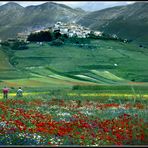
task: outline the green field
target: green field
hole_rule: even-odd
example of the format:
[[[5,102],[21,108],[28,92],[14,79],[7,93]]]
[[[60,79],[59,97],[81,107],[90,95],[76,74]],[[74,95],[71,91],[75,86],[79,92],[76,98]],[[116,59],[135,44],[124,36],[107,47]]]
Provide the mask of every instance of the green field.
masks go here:
[[[44,43],[43,45],[39,45],[35,43],[30,43],[28,46],[29,48],[25,50],[17,50],[5,49],[5,47],[1,47],[0,52],[0,60],[2,61],[0,65],[0,85],[1,89],[5,84],[13,89],[19,88],[17,87],[21,86],[27,90],[41,90],[64,89],[68,89],[72,90],[74,86],[86,86],[90,87],[101,86],[110,86],[108,89],[109,92],[114,85],[122,87],[120,91],[124,91],[125,86],[134,87],[138,85],[140,86],[139,91],[143,91],[141,86],[148,87],[148,70],[147,66],[148,60],[148,49],[139,47],[134,44],[128,43],[123,43],[115,41],[109,41],[91,39],[90,43],[82,45],[69,43],[68,42],[61,46],[60,47],[52,46],[48,43]],[[119,88],[114,88],[115,93]],[[104,91],[102,88],[102,92]]]

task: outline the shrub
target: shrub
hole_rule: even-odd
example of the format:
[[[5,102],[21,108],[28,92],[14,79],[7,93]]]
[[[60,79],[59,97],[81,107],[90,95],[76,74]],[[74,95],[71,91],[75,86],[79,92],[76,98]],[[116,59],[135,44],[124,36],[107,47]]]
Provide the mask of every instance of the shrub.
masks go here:
[[[57,40],[52,41],[50,45],[55,46],[59,46],[63,45],[64,42],[60,39],[55,39]]]
[[[28,49],[27,44],[28,43],[26,43],[22,41],[22,42],[17,41],[13,43],[12,42],[11,49],[14,50],[23,50]]]
[[[54,37],[53,35],[54,34],[48,31],[44,32],[45,31],[42,31],[38,33],[32,33],[28,36],[27,40],[33,42],[39,42],[48,41],[52,41]]]
[[[3,46],[9,46],[11,44],[7,41],[5,41],[0,44]]]

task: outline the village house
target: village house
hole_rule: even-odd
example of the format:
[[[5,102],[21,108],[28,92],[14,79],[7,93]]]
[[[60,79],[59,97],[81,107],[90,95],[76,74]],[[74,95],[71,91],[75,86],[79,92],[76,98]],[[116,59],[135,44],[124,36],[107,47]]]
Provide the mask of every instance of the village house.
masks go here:
[[[42,31],[45,32],[50,30],[48,29],[39,29],[41,30],[36,30],[32,33],[38,33]]]
[[[69,36],[69,37],[73,37],[84,38],[89,37],[89,34],[92,32],[93,32],[93,34],[97,36],[101,36],[102,34],[103,33],[99,31],[91,31],[89,28],[76,24],[75,22],[65,23],[58,21],[60,22],[55,23],[54,25],[47,28],[36,30],[31,32],[33,33],[37,33],[42,31],[46,31],[57,32],[55,31],[62,33],[60,34],[65,34]],[[17,39],[21,41],[25,41],[26,43],[27,39],[27,38],[30,33],[26,33],[26,32],[24,33],[18,33],[17,38]]]
[[[73,22],[71,23],[69,23],[65,24],[67,23],[58,22],[53,26],[53,30],[55,31],[59,30],[61,34],[66,34],[70,37],[72,37],[76,36],[80,38],[84,38],[88,37],[88,35],[91,31],[87,28],[77,24]]]
[[[18,40],[15,38],[9,38],[8,37],[7,42],[11,44],[12,43],[16,42]]]
[[[17,36],[17,40],[27,42],[28,35],[31,33],[28,32],[24,32],[22,33],[18,33]]]
[[[98,31],[94,31],[94,35],[99,36],[103,35],[102,34],[102,32]]]

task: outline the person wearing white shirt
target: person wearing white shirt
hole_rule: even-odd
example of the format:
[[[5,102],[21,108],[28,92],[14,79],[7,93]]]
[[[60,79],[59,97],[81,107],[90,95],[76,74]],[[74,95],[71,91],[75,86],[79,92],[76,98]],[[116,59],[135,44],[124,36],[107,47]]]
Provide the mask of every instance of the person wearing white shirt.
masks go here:
[[[20,96],[18,97],[23,96],[23,91],[20,86],[19,89],[17,91],[17,96]]]

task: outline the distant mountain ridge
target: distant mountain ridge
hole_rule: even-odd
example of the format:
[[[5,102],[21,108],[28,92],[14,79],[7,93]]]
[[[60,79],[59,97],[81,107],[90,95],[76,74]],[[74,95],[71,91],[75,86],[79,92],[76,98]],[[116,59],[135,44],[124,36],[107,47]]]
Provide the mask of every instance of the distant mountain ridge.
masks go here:
[[[97,11],[91,12],[87,12],[80,8],[76,8],[74,9],[66,5],[52,2],[47,2],[40,5],[23,7],[16,3],[11,2],[4,5],[0,6],[0,39],[5,39],[13,37],[19,32],[30,31],[34,29],[40,29],[43,27],[47,27],[54,24],[58,21],[66,22],[73,21],[84,26],[88,27],[93,30],[98,30],[107,33],[111,34],[115,34],[120,37],[129,39],[134,41],[140,44],[147,45],[148,47],[148,35],[147,31],[148,25],[148,2],[136,2],[133,4],[126,5],[113,7]]]
[[[35,6],[31,6],[23,7],[16,3],[12,2],[11,2],[4,5],[0,6],[0,38],[5,39],[16,36],[17,33],[29,30],[32,30],[33,28],[37,28],[49,26],[54,24],[58,21],[67,22],[71,21],[76,20],[81,16],[85,14],[85,11],[74,9],[65,5],[51,2],[44,3],[40,5]]]
[[[148,46],[148,30],[147,32],[148,25],[148,2],[136,2],[136,3],[124,6],[118,6],[101,10],[99,11],[92,12],[86,15],[79,20],[78,23],[87,27],[90,27],[91,29],[103,31],[103,32],[111,34],[115,34],[120,37],[130,39],[141,44]]]

